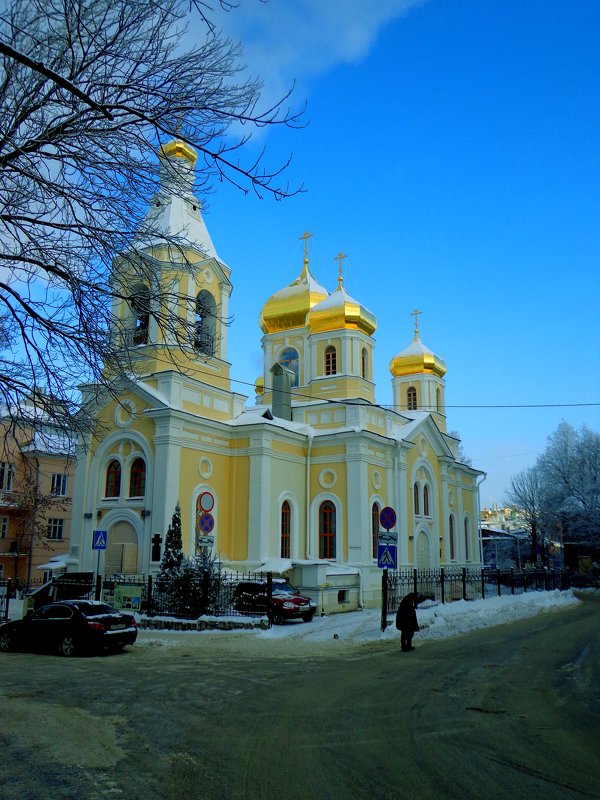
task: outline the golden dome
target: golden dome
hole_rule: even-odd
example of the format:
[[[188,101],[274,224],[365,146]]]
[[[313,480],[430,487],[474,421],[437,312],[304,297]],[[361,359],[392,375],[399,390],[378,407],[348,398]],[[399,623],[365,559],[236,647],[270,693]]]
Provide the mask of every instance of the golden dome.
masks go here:
[[[159,153],[169,158],[173,157],[187,159],[193,167],[197,160],[197,154],[194,148],[182,141],[177,139],[173,139],[160,147]]]
[[[308,268],[308,258],[305,257],[302,271],[300,275],[294,282],[273,294],[264,305],[259,318],[259,324],[263,333],[274,333],[304,326],[306,322],[306,316],[310,309],[328,296],[327,290],[314,279]]]
[[[409,346],[392,358],[389,365],[390,371],[394,377],[400,377],[415,374],[429,373],[442,378],[446,372],[446,366],[444,361],[436,355],[421,342],[419,338],[418,327],[415,331],[415,337]]]
[[[359,330],[369,336],[373,334],[377,326],[376,318],[372,313],[349,295],[344,288],[342,276],[339,276],[337,290],[313,307],[308,316],[307,321],[312,333],[317,333],[342,329],[348,329]]]
[[[261,374],[261,376],[258,376],[255,382],[255,393],[261,397],[264,393],[264,378]]]

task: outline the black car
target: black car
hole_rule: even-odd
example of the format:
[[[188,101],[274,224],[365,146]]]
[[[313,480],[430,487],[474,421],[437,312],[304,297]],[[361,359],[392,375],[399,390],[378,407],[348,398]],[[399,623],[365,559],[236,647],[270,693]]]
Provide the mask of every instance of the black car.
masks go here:
[[[65,656],[72,656],[80,653],[105,649],[116,651],[134,643],[137,637],[137,625],[133,616],[125,614],[102,602],[86,600],[67,600],[46,605],[20,620],[11,621],[0,625],[0,651],[5,652],[12,650],[53,651]]]
[[[310,598],[300,595],[297,589],[284,580],[274,579],[272,583],[272,593],[271,602],[269,606],[266,582],[256,581],[239,583],[236,589],[233,601],[234,608],[241,613],[253,615],[267,615],[274,624],[283,624],[286,620],[297,619],[302,619],[306,622],[311,622],[316,610],[316,603]]]

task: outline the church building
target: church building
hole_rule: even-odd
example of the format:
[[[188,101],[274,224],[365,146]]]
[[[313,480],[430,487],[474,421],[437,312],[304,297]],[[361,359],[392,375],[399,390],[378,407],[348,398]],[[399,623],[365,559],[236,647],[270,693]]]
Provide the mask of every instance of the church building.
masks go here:
[[[314,597],[325,613],[379,604],[382,571],[377,565],[381,510],[390,506],[397,516],[388,538],[397,540],[398,568],[480,567],[478,480],[484,473],[458,461],[458,440],[446,432],[444,361],[421,342],[416,311],[413,341],[390,359],[394,409],[377,406],[373,378],[376,316],[348,293],[343,278],[341,252],[338,285],[331,292],[311,275],[307,233],[298,277],[266,299],[259,317],[264,360],[253,403],[231,389],[226,324],[232,287],[231,270],[219,256],[203,220],[200,201],[193,194],[195,150],[177,139],[160,148],[161,189],[152,201],[144,225],[153,231],[153,240],[133,245],[137,256],[153,263],[159,282],[189,302],[174,302],[171,311],[191,335],[176,337],[157,322],[151,287],[130,281],[131,299],[115,301],[116,337],[124,337],[135,359],[135,373],[112,376],[118,396],[105,394],[94,386],[84,387],[84,397],[98,421],[97,430],[79,453],[73,504],[71,556],[81,570],[96,570],[98,553],[91,548],[94,531],[107,531],[107,547],[98,560],[103,575],[157,573],[164,539],[176,505],[180,504],[184,550],[190,556],[207,547],[229,568],[244,571],[268,570],[285,575],[304,593]],[[168,247],[166,237],[185,237],[185,249]],[[122,274],[133,260],[115,261],[115,269]]]

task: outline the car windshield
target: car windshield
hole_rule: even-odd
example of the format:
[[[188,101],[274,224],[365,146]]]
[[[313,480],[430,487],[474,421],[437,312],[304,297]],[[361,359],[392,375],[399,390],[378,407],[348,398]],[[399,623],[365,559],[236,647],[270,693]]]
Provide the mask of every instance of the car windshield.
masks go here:
[[[75,604],[84,616],[89,617],[100,616],[116,612],[110,605],[102,603],[80,602]]]
[[[290,584],[286,582],[273,582],[272,587],[272,594],[288,594],[297,595],[298,593],[297,589]]]

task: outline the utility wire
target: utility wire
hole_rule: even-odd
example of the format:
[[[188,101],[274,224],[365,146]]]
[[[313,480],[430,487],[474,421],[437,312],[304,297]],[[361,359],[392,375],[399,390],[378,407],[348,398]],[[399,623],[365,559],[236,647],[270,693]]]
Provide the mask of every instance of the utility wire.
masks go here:
[[[445,404],[445,409],[522,409],[596,407],[600,407],[600,401],[590,403],[542,403],[520,404]],[[335,400],[298,392],[292,387],[290,394],[294,397],[336,405],[361,406],[366,405],[384,410],[397,410],[401,413],[410,410],[400,405],[371,403],[349,400]],[[229,382],[255,388],[255,382],[246,381],[229,377]],[[177,366],[167,359],[155,357],[156,361],[169,365],[177,372]],[[215,373],[207,370],[195,369],[197,373],[215,378]],[[432,412],[438,410],[432,406],[424,406],[413,410]],[[334,379],[337,375],[325,376]]]

